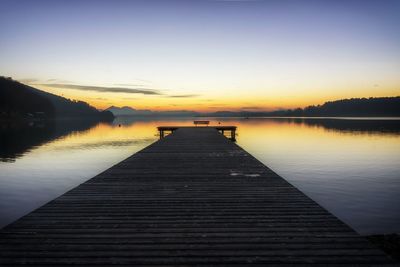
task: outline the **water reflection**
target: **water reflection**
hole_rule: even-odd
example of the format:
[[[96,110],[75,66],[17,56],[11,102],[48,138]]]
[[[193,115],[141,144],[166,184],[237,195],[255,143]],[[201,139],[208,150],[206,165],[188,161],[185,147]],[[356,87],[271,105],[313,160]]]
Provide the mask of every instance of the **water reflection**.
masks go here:
[[[399,121],[370,121],[366,123],[356,120],[353,127],[348,121],[334,120],[251,120],[241,124],[239,131],[239,144],[275,171],[362,234],[398,232],[400,228],[400,143]]]
[[[88,120],[59,120],[55,121],[24,123],[2,122],[0,129],[0,161],[9,162],[14,162],[16,158],[20,157],[31,150],[53,140],[72,133],[73,132],[81,132],[89,129],[97,124],[97,122]]]
[[[16,127],[3,127],[2,131],[0,171],[0,227],[7,224],[60,195],[115,164],[158,139],[154,134],[154,129],[148,128],[146,124],[133,122],[126,125],[87,122],[83,124],[72,121],[58,121],[51,124],[39,127],[20,126]]]
[[[13,162],[17,158],[22,156],[33,149],[54,140],[73,133],[78,132],[82,133],[100,124],[106,124],[92,121],[80,120],[58,120],[45,123],[27,124],[22,124],[2,123],[0,130],[0,161],[9,162]],[[253,118],[249,119],[241,118],[210,118],[217,126],[217,121],[226,124],[230,123],[242,126],[255,126],[261,124],[296,124],[300,126],[320,127],[326,130],[334,130],[332,131],[366,134],[391,134],[398,135],[400,132],[400,121],[392,119],[343,119],[321,118]],[[192,118],[166,118],[168,119],[125,117],[118,117],[110,126],[126,127],[130,126],[147,124],[146,132],[150,137],[154,131],[151,127],[174,125],[192,125]],[[136,139],[124,140],[101,141],[97,143],[87,144],[81,144],[87,146],[123,146],[135,143]],[[141,131],[145,130],[142,127]]]
[[[392,134],[396,135],[400,133],[400,118],[382,118],[378,119],[372,118],[217,118],[219,119],[210,118],[216,122],[220,121],[242,126],[247,125],[254,125],[252,126],[269,124],[284,125],[293,124],[301,126],[316,127],[339,132],[348,132],[354,134],[360,133],[361,134],[376,134],[380,135],[385,134]]]
[[[238,125],[237,143],[257,158],[361,233],[379,233],[400,231],[400,127],[400,120],[332,119],[276,118],[208,118],[215,125]],[[156,126],[192,125],[194,118],[139,118],[119,117],[112,124],[69,121],[60,121],[45,125],[28,126],[2,125],[0,147],[0,226],[7,224],[99,173],[158,139]]]

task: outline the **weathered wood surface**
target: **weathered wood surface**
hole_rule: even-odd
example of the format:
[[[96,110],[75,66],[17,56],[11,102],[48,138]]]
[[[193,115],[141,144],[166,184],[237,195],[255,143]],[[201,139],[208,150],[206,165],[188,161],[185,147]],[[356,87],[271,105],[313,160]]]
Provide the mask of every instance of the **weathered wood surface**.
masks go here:
[[[265,166],[245,151],[212,128],[180,129],[45,205],[3,229],[0,235],[0,266],[32,265],[37,266],[91,265],[104,266],[251,266],[327,266],[388,266],[393,264],[381,251],[374,248],[364,239],[335,217]]]

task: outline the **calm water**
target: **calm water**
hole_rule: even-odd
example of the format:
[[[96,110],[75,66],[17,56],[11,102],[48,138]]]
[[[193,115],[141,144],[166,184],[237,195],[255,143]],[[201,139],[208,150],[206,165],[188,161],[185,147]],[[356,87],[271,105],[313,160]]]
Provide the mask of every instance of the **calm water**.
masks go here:
[[[332,119],[268,119],[264,118],[248,119],[232,119],[211,118],[213,124],[238,125],[238,144],[301,190],[362,234],[400,232],[400,120]],[[99,173],[158,139],[156,127],[162,125],[190,125],[194,119],[140,120],[124,118],[118,118],[111,124],[78,123],[69,121],[63,121],[48,125],[39,125],[20,127],[2,124],[0,132],[0,227],[6,225]]]

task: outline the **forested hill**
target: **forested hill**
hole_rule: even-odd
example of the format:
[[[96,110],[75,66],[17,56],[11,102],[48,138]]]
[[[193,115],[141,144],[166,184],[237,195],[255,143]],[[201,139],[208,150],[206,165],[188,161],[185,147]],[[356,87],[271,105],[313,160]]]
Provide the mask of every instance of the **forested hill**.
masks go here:
[[[221,111],[210,113],[202,114],[199,116],[220,117],[296,117],[400,117],[400,96],[396,97],[361,98],[354,98],[327,102],[321,105],[313,106],[309,106],[305,108],[301,108],[268,112],[262,111],[257,112],[255,111]]]
[[[103,120],[112,120],[113,116],[112,113],[107,111],[101,112],[96,109],[85,102],[70,100],[23,84],[6,77],[0,77],[0,116],[3,118],[25,118],[38,116],[38,113],[41,117],[48,118],[87,118]]]
[[[274,115],[293,116],[348,116],[355,117],[360,116],[367,117],[365,116],[378,117],[387,117],[400,116],[400,97],[381,97],[377,98],[354,98],[327,102],[322,105],[313,106],[309,106],[303,109],[299,109],[273,112]]]

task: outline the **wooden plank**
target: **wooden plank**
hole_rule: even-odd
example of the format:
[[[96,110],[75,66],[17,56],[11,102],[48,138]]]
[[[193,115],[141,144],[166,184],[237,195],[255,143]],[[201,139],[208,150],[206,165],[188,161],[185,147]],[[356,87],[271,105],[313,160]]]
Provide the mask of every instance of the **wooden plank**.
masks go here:
[[[5,266],[65,266],[69,265],[84,266],[230,266],[234,265],[247,266],[324,266],[328,264],[335,266],[396,266],[384,253],[373,247],[364,239],[346,225],[241,148],[220,134],[215,127],[177,127],[172,134],[162,139],[6,227],[0,233],[0,265]]]

